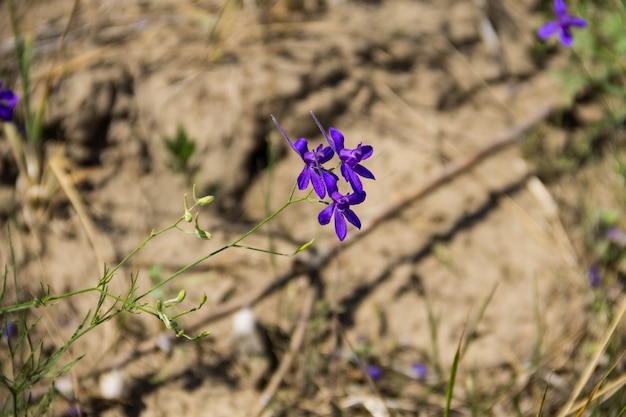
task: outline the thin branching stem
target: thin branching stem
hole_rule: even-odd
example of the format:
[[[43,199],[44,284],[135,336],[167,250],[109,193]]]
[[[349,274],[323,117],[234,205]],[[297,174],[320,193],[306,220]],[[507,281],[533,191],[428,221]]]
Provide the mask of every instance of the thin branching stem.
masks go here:
[[[289,206],[303,201],[307,201],[309,197],[304,197],[294,200],[293,195],[294,191],[293,188],[288,201],[247,232],[229,244],[218,249],[181,268],[170,276],[157,284],[145,292],[137,296],[134,300],[135,302],[143,298],[152,292],[157,290],[182,274],[208,259],[230,248],[237,247],[239,243],[254,233],[277,216]]]

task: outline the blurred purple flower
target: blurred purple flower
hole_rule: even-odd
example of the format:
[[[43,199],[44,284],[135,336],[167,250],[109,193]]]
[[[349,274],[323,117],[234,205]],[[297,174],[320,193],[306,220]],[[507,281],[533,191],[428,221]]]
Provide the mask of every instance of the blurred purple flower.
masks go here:
[[[591,265],[588,270],[588,274],[587,272],[589,286],[592,288],[598,288],[602,283],[602,277],[600,269],[597,265]]]
[[[322,164],[329,161],[334,156],[334,152],[331,148],[320,145],[314,150],[309,150],[308,145],[308,141],[304,138],[299,138],[294,144],[290,139],[275,117],[272,114],[272,120],[294,151],[298,153],[305,164],[305,166],[297,178],[297,182],[299,190],[305,190],[308,186],[310,182],[317,195],[323,199],[326,195],[326,184],[333,181],[329,172],[322,168]]]
[[[81,415],[81,414],[78,407],[76,406],[72,406],[65,411],[64,416],[67,417],[77,417]]]
[[[12,338],[17,336],[17,325],[13,322],[9,320],[6,320],[3,327],[2,328],[2,338]]]
[[[383,372],[381,368],[375,365],[368,365],[367,367],[367,371],[369,376],[374,383],[378,382],[382,377],[383,376]]]
[[[618,246],[622,247],[626,246],[626,235],[623,231],[616,227],[612,227],[606,232],[605,236],[608,241]]]
[[[427,371],[426,367],[423,363],[417,362],[413,364],[411,368],[414,375],[416,379],[421,380],[425,380],[427,375]]]
[[[330,146],[339,157],[341,162],[340,170],[344,179],[351,184],[354,191],[358,193],[364,192],[359,176],[370,179],[375,179],[373,173],[359,163],[373,155],[373,146],[359,144],[355,149],[348,149],[344,147],[344,136],[338,129],[329,128],[330,140],[327,139]]]
[[[0,120],[7,122],[13,121],[13,116],[14,110],[19,100],[17,95],[11,90],[2,88],[3,83],[0,80]]]
[[[359,229],[361,228],[361,222],[350,206],[359,204],[364,201],[366,196],[365,192],[360,193],[356,192],[344,195],[338,192],[337,185],[337,177],[333,175],[334,181],[325,183],[328,188],[328,194],[332,200],[331,204],[320,212],[318,216],[318,220],[321,225],[325,225],[329,223],[334,215],[335,221],[335,232],[340,241],[344,240],[347,234],[347,225],[346,220]]]
[[[571,15],[567,13],[567,7],[564,0],[554,0],[553,6],[556,17],[556,21],[551,21],[546,23],[538,29],[537,34],[543,41],[558,33],[561,43],[566,47],[571,47],[573,44],[573,37],[570,29],[573,27],[583,28],[587,26],[587,22],[582,18]]]

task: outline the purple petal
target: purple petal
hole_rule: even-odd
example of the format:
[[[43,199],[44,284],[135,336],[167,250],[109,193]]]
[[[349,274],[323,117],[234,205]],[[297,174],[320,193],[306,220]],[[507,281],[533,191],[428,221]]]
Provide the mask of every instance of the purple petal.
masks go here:
[[[11,108],[0,106],[0,120],[7,121],[7,122],[12,120],[12,114],[13,112]]]
[[[18,331],[17,330],[17,326],[14,322],[7,320],[2,328],[2,331],[1,336],[4,338],[12,338],[16,336],[17,336]]]
[[[589,267],[588,272],[588,280],[590,287],[594,288],[598,288],[602,283],[602,277],[601,272],[597,265],[593,265]]]
[[[322,225],[327,225],[330,221],[334,212],[335,204],[333,203],[328,206],[321,211],[318,215],[318,222]]]
[[[347,164],[342,162],[340,167],[340,171],[344,179],[349,182],[349,180],[351,173],[352,170],[351,169]]]
[[[414,374],[416,378],[422,380],[426,379],[427,374],[427,370],[425,365],[421,363],[413,363],[412,368],[413,374]]]
[[[318,161],[321,165],[322,164],[330,160],[334,156],[334,152],[332,148],[330,147],[326,147],[319,151]]]
[[[334,202],[340,202],[344,196],[342,194],[335,190],[330,194],[329,195]]]
[[[13,114],[14,110],[13,107],[9,107],[1,106],[0,104],[0,119],[8,122],[13,120]]]
[[[325,197],[326,193],[326,189],[324,181],[323,181],[321,176],[314,170],[310,168],[308,170],[310,174],[312,184],[315,191],[318,196],[322,199]]]
[[[14,109],[19,99],[17,95],[10,90],[2,90],[2,86],[0,83],[0,119],[6,121],[12,121]]]
[[[328,142],[330,143],[329,144],[334,150],[338,155],[343,148],[344,150],[344,137],[342,133],[338,130],[331,127],[329,131],[332,140]]]
[[[349,209],[346,209],[343,214],[344,214],[346,219],[352,224],[359,229],[361,228],[361,224],[360,220],[353,210]]]
[[[79,417],[81,416],[81,412],[80,412],[78,407],[77,406],[73,406],[71,407],[65,411],[65,415],[64,413],[63,416],[70,417]]]
[[[336,193],[338,189],[337,184],[338,180],[337,176],[325,170],[322,170],[322,177],[329,195],[333,194],[331,193]]]
[[[573,44],[573,37],[570,31],[566,29],[564,29],[559,33],[561,43],[566,47],[571,47]]]
[[[578,17],[573,16],[569,16],[567,23],[569,26],[580,27],[578,28],[583,28],[587,26],[587,23],[585,19]]]
[[[554,11],[556,16],[560,19],[566,16],[567,11],[567,7],[564,1],[565,0],[554,0]]]
[[[375,180],[373,173],[366,168],[359,164],[358,164],[354,167],[354,171],[359,175],[365,178],[371,179]]]
[[[328,135],[324,129],[322,125],[318,119],[315,115],[313,111],[310,111],[310,114],[316,124],[321,132],[328,142],[330,145],[330,139]]]
[[[347,197],[349,205],[357,205],[361,203],[365,200],[366,196],[366,192],[355,193],[357,192],[350,194]]]
[[[373,147],[369,145],[363,145],[365,146],[360,146],[362,155],[361,160],[364,160],[372,156],[373,152]]]
[[[347,182],[352,186],[353,191],[359,193],[363,192],[363,188],[360,179],[356,173],[348,166],[342,163],[341,168],[342,175]]]
[[[311,181],[311,174],[309,166],[305,166],[299,175],[297,179],[298,189],[301,190],[305,190],[308,186]]]
[[[292,148],[297,151],[297,150],[294,146],[293,142],[291,140],[288,136],[286,132],[280,124],[274,115],[271,115],[272,120],[281,133],[282,135]]]
[[[2,90],[0,85],[0,100],[6,100],[8,103],[9,104],[16,99],[16,95],[10,90]]]
[[[551,21],[546,23],[538,29],[537,34],[540,39],[545,40],[557,33],[560,29],[560,25],[556,22],[555,21]]]
[[[306,139],[304,138],[299,138],[293,145],[292,143],[292,147],[304,160],[304,156],[308,151],[308,143]]]
[[[347,225],[345,220],[343,216],[339,213],[335,213],[335,230],[336,234],[340,241],[344,240],[347,234]]]
[[[378,382],[383,375],[383,372],[381,368],[377,366],[373,365],[369,365],[367,368],[367,371],[369,375],[373,382]]]

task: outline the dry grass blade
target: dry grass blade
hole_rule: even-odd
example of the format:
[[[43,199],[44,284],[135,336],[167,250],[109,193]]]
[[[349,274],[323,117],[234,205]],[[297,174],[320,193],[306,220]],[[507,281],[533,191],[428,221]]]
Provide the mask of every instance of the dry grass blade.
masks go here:
[[[580,394],[585,385],[587,384],[594,370],[598,364],[602,356],[613,336],[616,330],[618,325],[626,313],[626,296],[620,302],[617,314],[615,316],[613,321],[610,326],[608,331],[595,354],[584,370],[577,384],[573,390],[570,397],[566,403],[561,409],[557,415],[557,417],[564,417],[572,413],[575,409],[573,405],[576,399]]]
[[[14,156],[15,161],[18,167],[18,171],[25,174],[24,175],[28,182],[30,178],[27,174],[27,162],[25,156],[26,151],[21,141],[20,135],[14,125],[9,123],[3,123],[3,127],[5,134]]]
[[[605,382],[610,374],[622,360],[626,352],[625,350],[605,374],[596,385],[588,398],[576,404],[572,407],[572,412],[578,410],[576,417],[582,417],[583,413],[591,403],[609,393],[614,393],[626,384],[626,374],[616,380],[606,385],[604,389],[600,390],[600,386]],[[607,398],[611,396],[607,396]]]
[[[59,58],[60,54],[63,49],[65,40],[70,30],[70,28],[78,12],[79,6],[79,0],[75,0],[73,4],[71,12],[66,25],[60,39],[59,44],[53,56],[53,58],[48,71],[48,74],[45,80],[44,100],[42,100],[41,107],[39,111],[41,113],[45,111],[45,102],[47,98],[52,87],[52,82],[54,78],[54,74],[53,69],[57,62]]]
[[[49,165],[51,169],[68,199],[76,211],[90,243],[93,249],[99,265],[104,265],[114,260],[115,252],[112,244],[103,234],[99,232],[95,224],[91,219],[83,202],[71,179],[66,173],[66,163],[61,157],[55,156],[49,160]]]
[[[356,352],[345,331],[345,330],[341,324],[337,322],[337,326],[340,331],[342,338],[343,338],[355,359],[372,392],[377,395],[374,397],[368,396],[362,400],[362,404],[370,413],[373,417],[389,417],[391,414],[381,394],[367,369],[366,365]]]
[[[303,304],[303,307],[295,330],[291,338],[289,351],[285,353],[279,365],[262,394],[258,405],[253,415],[257,417],[261,415],[275,394],[298,353],[301,349],[307,326],[318,291],[318,289],[310,282]]]
[[[577,255],[573,245],[570,240],[560,219],[558,206],[551,194],[542,181],[536,177],[532,177],[527,184],[528,189],[540,204],[546,219],[549,223],[552,237],[556,244],[561,250],[561,255],[568,265],[575,267],[579,264]]]
[[[539,410],[537,414],[537,417],[542,417],[543,415],[543,411],[548,390],[549,390],[550,385],[549,380],[548,380],[543,394]]]

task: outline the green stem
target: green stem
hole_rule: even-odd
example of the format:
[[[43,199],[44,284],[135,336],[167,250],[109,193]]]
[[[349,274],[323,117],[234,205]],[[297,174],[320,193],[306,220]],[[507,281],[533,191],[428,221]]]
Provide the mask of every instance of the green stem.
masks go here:
[[[132,307],[141,311],[152,315],[156,315],[154,312],[139,305],[138,301],[209,258],[227,249],[234,247],[238,247],[240,242],[258,230],[278,215],[288,207],[293,204],[308,200],[308,196],[293,200],[293,195],[295,191],[295,186],[291,192],[288,201],[250,230],[232,242],[185,266],[177,271],[169,277],[138,296],[131,300],[117,296],[108,292],[104,289],[97,286],[65,293],[60,295],[43,297],[42,299],[38,298],[25,302],[6,307],[0,308],[0,314],[12,313],[38,307],[61,299],[91,292],[98,292],[127,306]],[[111,270],[106,271],[100,282],[110,280],[114,275],[121,268],[140,251],[153,239],[173,229],[178,228],[179,224],[184,221],[184,217],[181,217],[173,224],[158,231],[152,231],[149,236],[145,239]],[[192,209],[197,205],[193,205]]]
[[[293,204],[308,200],[308,196],[296,200],[292,200],[295,187],[293,188],[288,201],[247,232],[229,244],[218,249],[195,261],[185,266],[177,271],[169,277],[152,287],[152,288],[136,297],[133,301],[136,302],[154,291],[155,291],[162,287],[177,277],[210,258],[230,248],[235,247],[242,241],[265,225],[288,207]]]
[[[150,311],[143,308],[134,303],[128,301],[112,294],[98,287],[92,287],[65,293],[60,295],[45,297],[42,299],[37,298],[29,301],[6,307],[0,308],[0,314],[11,313],[37,307],[46,303],[57,301],[61,299],[95,291],[120,302],[126,305],[131,306],[149,314],[155,314]],[[147,245],[147,243],[156,237],[176,227],[183,219],[182,217],[175,223],[156,232],[151,232],[149,236],[143,241],[120,262],[111,270],[106,273],[102,280],[107,280],[111,277],[125,264],[134,256]]]
[[[131,259],[148,244],[151,240],[168,231],[177,228],[178,226],[185,219],[181,216],[175,223],[162,229],[158,231],[152,231],[149,236],[145,239],[111,270],[104,276],[107,277],[111,276],[114,274]]]
[[[74,296],[91,292],[98,292],[125,305],[133,307],[146,313],[154,315],[153,312],[125,299],[110,293],[98,287],[92,287],[70,292],[55,296],[49,296],[42,299],[37,298],[33,300],[8,307],[0,308],[0,314],[12,313],[41,306],[51,302]]]

